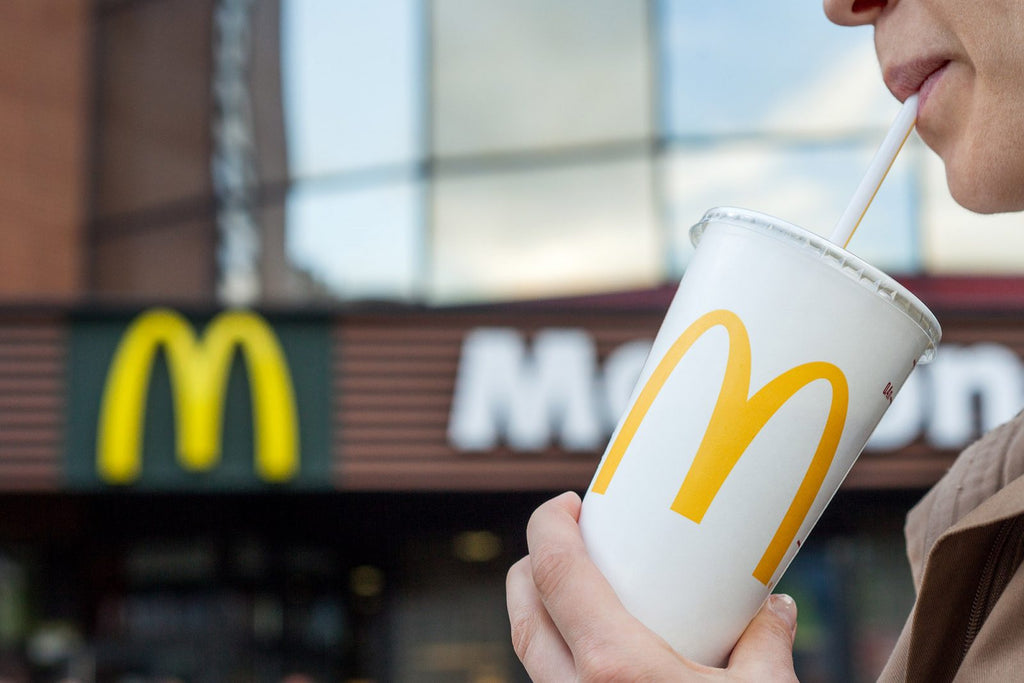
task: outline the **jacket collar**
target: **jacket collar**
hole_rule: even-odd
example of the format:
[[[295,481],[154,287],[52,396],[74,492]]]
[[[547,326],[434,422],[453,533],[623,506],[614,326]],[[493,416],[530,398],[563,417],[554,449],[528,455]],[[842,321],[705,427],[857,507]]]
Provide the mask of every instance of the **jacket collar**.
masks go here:
[[[908,514],[905,531],[909,558],[915,585],[919,589],[926,559],[940,537],[997,522],[1024,513],[1024,411],[1011,421],[994,430],[963,452],[948,472]]]

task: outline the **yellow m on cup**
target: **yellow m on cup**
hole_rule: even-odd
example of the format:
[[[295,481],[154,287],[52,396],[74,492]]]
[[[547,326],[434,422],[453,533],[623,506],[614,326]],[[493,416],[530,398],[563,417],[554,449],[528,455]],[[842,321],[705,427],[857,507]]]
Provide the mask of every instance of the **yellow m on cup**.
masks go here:
[[[729,351],[723,383],[707,429],[695,455],[693,462],[671,506],[672,510],[699,524],[733,468],[763,426],[798,391],[815,380],[828,380],[832,390],[832,398],[823,432],[805,475],[775,534],[753,572],[753,576],[765,585],[769,583],[807,515],[834,458],[845,424],[849,401],[847,380],[839,368],[827,362],[810,362],[797,366],[777,377],[750,397],[751,348],[747,330],[737,314],[724,309],[710,312],[698,319],[679,336],[659,363],[633,405],[595,478],[592,493],[604,494],[639,427],[668,378],[695,341],[715,326],[723,326],[729,335]]]
[[[203,472],[217,464],[221,453],[223,406],[235,348],[244,354],[251,388],[256,471],[265,481],[282,482],[293,477],[298,467],[298,435],[294,392],[286,360],[271,327],[255,313],[233,310],[218,315],[208,326],[202,339],[198,341],[189,322],[182,315],[168,309],[154,309],[141,314],[129,327],[114,354],[102,399],[97,441],[97,465],[100,477],[109,483],[121,484],[133,482],[141,472],[141,445],[145,422],[145,408],[152,369],[158,349],[163,346],[168,364],[175,409],[178,458],[184,468]]]

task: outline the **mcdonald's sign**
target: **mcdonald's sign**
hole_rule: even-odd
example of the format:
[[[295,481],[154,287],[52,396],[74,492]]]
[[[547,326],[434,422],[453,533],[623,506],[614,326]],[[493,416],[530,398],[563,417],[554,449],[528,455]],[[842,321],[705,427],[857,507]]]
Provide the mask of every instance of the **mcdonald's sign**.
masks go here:
[[[595,494],[605,494],[633,438],[671,373],[696,341],[714,327],[721,326],[726,330],[729,340],[727,363],[721,388],[706,431],[670,509],[699,525],[731,471],[762,428],[789,399],[811,382],[824,379],[830,385],[832,397],[823,430],[810,463],[788,508],[785,512],[774,535],[752,573],[762,584],[768,584],[804,521],[823,483],[834,458],[845,426],[849,400],[848,384],[844,373],[834,364],[818,361],[805,363],[782,373],[750,396],[751,348],[746,327],[737,315],[727,310],[717,310],[706,314],[689,326],[674,342],[655,368],[632,406],[595,477],[591,490]]]
[[[325,321],[284,321],[273,325],[255,312],[240,310],[223,311],[198,324],[171,309],[155,308],[143,312],[128,322],[93,320],[73,327],[71,395],[73,403],[68,470],[72,483],[94,485],[137,485],[159,488],[235,488],[262,485],[318,486],[329,483],[328,425],[329,399],[329,336]]]

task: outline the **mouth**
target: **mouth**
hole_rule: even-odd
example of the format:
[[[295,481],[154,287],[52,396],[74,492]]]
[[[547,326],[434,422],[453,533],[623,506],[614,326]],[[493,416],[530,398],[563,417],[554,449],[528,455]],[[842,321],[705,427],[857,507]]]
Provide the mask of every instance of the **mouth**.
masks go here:
[[[883,76],[886,85],[895,97],[901,102],[905,101],[909,96],[920,91],[923,100],[951,61],[943,57],[927,57],[900,64],[886,69]]]

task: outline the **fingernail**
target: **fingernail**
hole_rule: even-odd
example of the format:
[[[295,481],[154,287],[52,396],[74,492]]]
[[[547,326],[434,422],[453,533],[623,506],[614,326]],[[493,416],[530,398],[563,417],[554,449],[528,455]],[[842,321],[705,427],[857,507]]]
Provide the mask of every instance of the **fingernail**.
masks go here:
[[[797,623],[797,607],[795,601],[789,595],[783,594],[770,595],[768,606],[771,611],[783,619],[789,626],[791,633],[795,635]]]

